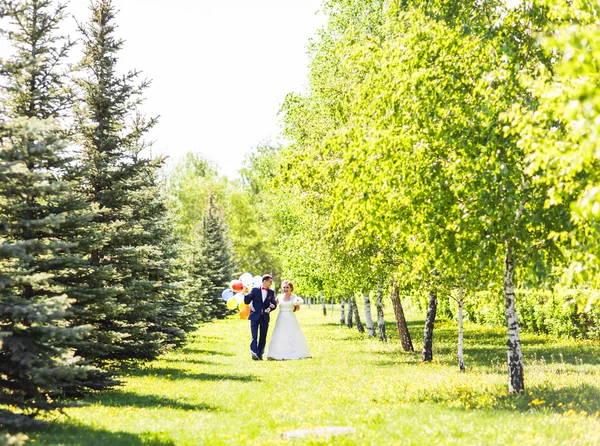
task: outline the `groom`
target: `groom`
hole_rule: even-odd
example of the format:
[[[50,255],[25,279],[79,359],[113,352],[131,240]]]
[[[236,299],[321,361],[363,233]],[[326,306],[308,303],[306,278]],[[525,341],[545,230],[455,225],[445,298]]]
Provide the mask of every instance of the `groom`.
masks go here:
[[[274,291],[269,287],[272,285],[273,279],[271,275],[267,274],[262,276],[262,288],[256,287],[252,288],[251,292],[244,296],[244,302],[251,306],[250,314],[248,318],[250,321],[252,338],[250,348],[253,360],[262,360],[266,343],[266,339],[270,318],[270,311],[276,308],[277,304]]]

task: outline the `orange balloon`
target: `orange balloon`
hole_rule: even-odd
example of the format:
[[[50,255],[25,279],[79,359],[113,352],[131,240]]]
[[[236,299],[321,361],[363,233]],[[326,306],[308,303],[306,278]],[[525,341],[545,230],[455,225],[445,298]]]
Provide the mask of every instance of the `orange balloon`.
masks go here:
[[[247,305],[240,310],[239,314],[241,319],[246,320],[248,319],[250,312],[250,307],[251,306]]]

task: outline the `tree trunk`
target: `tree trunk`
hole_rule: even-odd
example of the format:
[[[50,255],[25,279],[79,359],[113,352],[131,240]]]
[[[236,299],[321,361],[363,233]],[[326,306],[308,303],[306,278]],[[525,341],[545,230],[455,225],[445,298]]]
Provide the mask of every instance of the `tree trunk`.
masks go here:
[[[330,311],[330,315],[333,316],[334,310],[334,299],[332,296],[330,299],[330,307],[331,305]]]
[[[346,323],[349,329],[353,327],[353,303],[351,298],[347,299],[348,306],[348,310],[347,321]]]
[[[524,392],[524,371],[522,351],[520,341],[518,317],[516,311],[515,304],[514,279],[514,257],[510,245],[508,245],[506,251],[504,266],[504,283],[505,313],[508,332],[507,345],[507,349],[509,376],[509,391],[512,393],[519,393]]]
[[[321,292],[320,299],[321,303],[323,312],[323,316],[325,316],[327,315],[326,308],[325,300],[323,295]]]
[[[356,324],[357,328],[360,333],[364,333],[365,329],[362,323],[359,314],[358,309],[354,295],[351,299],[352,303],[352,307]]]
[[[341,300],[340,309],[340,324],[344,324],[345,322],[345,299],[342,298]]]
[[[391,298],[395,315],[396,323],[400,338],[402,347],[404,351],[414,351],[414,349],[404,314],[399,295],[399,291],[398,287],[394,283],[393,288],[391,295]]]
[[[310,310],[311,306],[311,300],[310,296],[307,300],[308,307]]]
[[[431,290],[430,296],[427,315],[425,324],[423,345],[422,358],[423,361],[432,361],[433,356],[432,352],[433,332],[437,308],[437,297],[435,293]]]
[[[371,305],[369,293],[365,293],[364,296],[364,304],[365,322],[367,330],[368,335],[374,337],[375,335],[375,331],[372,319],[371,309]]]
[[[464,359],[463,350],[463,313],[464,297],[463,290],[461,289],[459,290],[458,305],[458,362],[459,370],[463,372],[465,371]]]
[[[378,323],[379,339],[382,341],[387,341],[384,316],[383,305],[383,294],[382,285],[380,284],[378,288],[377,295],[377,307]]]

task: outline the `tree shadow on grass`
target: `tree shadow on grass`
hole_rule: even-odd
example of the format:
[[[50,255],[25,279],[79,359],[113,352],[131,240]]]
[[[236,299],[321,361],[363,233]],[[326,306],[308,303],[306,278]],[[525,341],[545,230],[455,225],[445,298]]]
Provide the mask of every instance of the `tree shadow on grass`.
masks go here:
[[[217,341],[225,340],[225,338],[219,336],[209,335],[199,335],[192,338],[190,339],[193,341],[199,341],[197,342],[204,340],[219,340]]]
[[[209,365],[214,365],[215,363],[211,361],[199,359],[192,359],[188,357],[184,357],[186,358],[161,358],[157,361],[163,362],[183,364]]]
[[[573,414],[597,416],[600,412],[600,388],[596,385],[586,383],[560,387],[558,380],[555,388],[553,383],[547,383],[535,386],[526,387],[526,391],[521,394],[508,394],[505,384],[490,387],[466,384],[458,384],[453,387],[432,385],[406,397],[405,402],[414,403],[443,405],[456,410],[504,410],[510,412],[524,412],[541,411],[559,414]],[[385,399],[377,399],[381,403],[385,403]]]
[[[185,380],[189,379],[193,380],[212,381],[240,381],[245,382],[260,381],[260,378],[255,376],[249,375],[214,374],[202,373],[190,373],[177,368],[159,367],[151,367],[132,370],[128,373],[129,376],[142,377],[147,377],[149,376],[172,380]]]
[[[589,384],[580,384],[572,386],[555,388],[550,384],[527,387],[525,392],[521,394],[508,394],[504,390],[496,393],[471,391],[465,397],[464,390],[458,389],[455,395],[446,395],[447,401],[454,403],[458,401],[469,405],[465,407],[476,408],[528,412],[538,410],[560,414],[568,412],[581,414],[583,410],[587,414],[592,415],[600,413],[600,388]]]
[[[179,352],[186,354],[193,354],[208,355],[212,356],[216,355],[223,356],[235,356],[235,354],[212,350],[200,349],[195,348],[191,347],[185,347],[176,351]]]
[[[154,395],[145,395],[129,392],[122,392],[117,391],[113,392],[107,392],[87,398],[86,403],[94,404],[95,403],[103,405],[101,406],[120,407],[155,408],[167,407],[175,409],[201,411],[211,411],[216,410],[216,406],[212,406],[207,404],[191,404],[165,397]]]
[[[589,384],[578,384],[580,385],[560,388],[553,388],[547,385],[543,386],[535,386],[527,388],[525,393],[521,395],[506,395],[498,398],[497,408],[524,411],[529,411],[533,409],[543,410],[561,414],[569,411],[573,411],[577,413],[584,411],[588,414],[594,415],[600,411],[600,389]]]
[[[94,446],[175,446],[176,444],[167,434],[163,433],[147,432],[139,434],[135,434],[126,432],[113,432],[94,428],[77,424],[63,423],[50,423],[43,431],[31,432],[27,432],[31,439],[35,440],[35,444],[42,445],[56,445],[73,446],[77,445]]]
[[[543,359],[546,364],[565,364],[570,366],[586,364],[591,365],[600,365],[600,344],[587,343],[572,343],[551,338],[532,334],[523,334],[521,338],[524,358],[525,362],[535,362]],[[467,324],[464,330],[464,350],[466,366],[491,367],[503,364],[506,360],[506,334],[504,329],[499,327],[490,327]],[[450,321],[441,321],[434,330],[433,339],[433,353],[434,361],[446,365],[457,365],[457,346],[458,338],[456,325]],[[400,352],[380,352],[384,355],[390,356],[390,361],[379,362],[383,366],[387,366],[397,362],[401,363],[412,362],[399,347]],[[408,325],[415,349],[419,350],[421,337]],[[394,324],[391,330],[396,330]],[[397,342],[395,338],[391,342]]]
[[[412,329],[416,330],[419,329],[423,329],[424,325],[424,321],[416,320],[411,321],[407,321],[407,326],[411,332],[412,336]],[[397,332],[396,324],[395,322],[385,321],[386,332],[390,331]],[[338,327],[348,327],[344,324],[340,324],[339,321],[333,321],[321,324],[325,326]],[[357,330],[355,323],[351,330]],[[362,322],[364,326],[364,321],[362,321]]]
[[[530,346],[529,342],[524,341],[524,356],[526,361],[542,359],[548,364],[562,364],[581,365],[585,364],[590,365],[600,365],[600,343],[596,346],[568,345],[552,344],[548,340],[548,343],[542,343],[538,346]]]

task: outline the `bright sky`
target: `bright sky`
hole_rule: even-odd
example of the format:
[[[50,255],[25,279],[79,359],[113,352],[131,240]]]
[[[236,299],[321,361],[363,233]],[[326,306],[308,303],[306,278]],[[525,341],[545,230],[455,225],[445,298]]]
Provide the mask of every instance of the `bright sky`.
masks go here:
[[[143,76],[153,81],[147,92],[143,112],[149,116],[160,115],[160,121],[148,138],[155,141],[152,154],[166,154],[173,162],[189,151],[198,152],[217,163],[225,175],[234,177],[246,153],[263,140],[276,141],[279,130],[278,110],[287,93],[303,91],[308,73],[307,42],[325,22],[323,15],[315,13],[321,8],[321,0],[113,0],[119,12],[117,16],[117,36],[127,41],[119,59],[121,70],[137,69],[143,71]],[[87,0],[71,0],[68,10],[81,22],[89,17]]]

